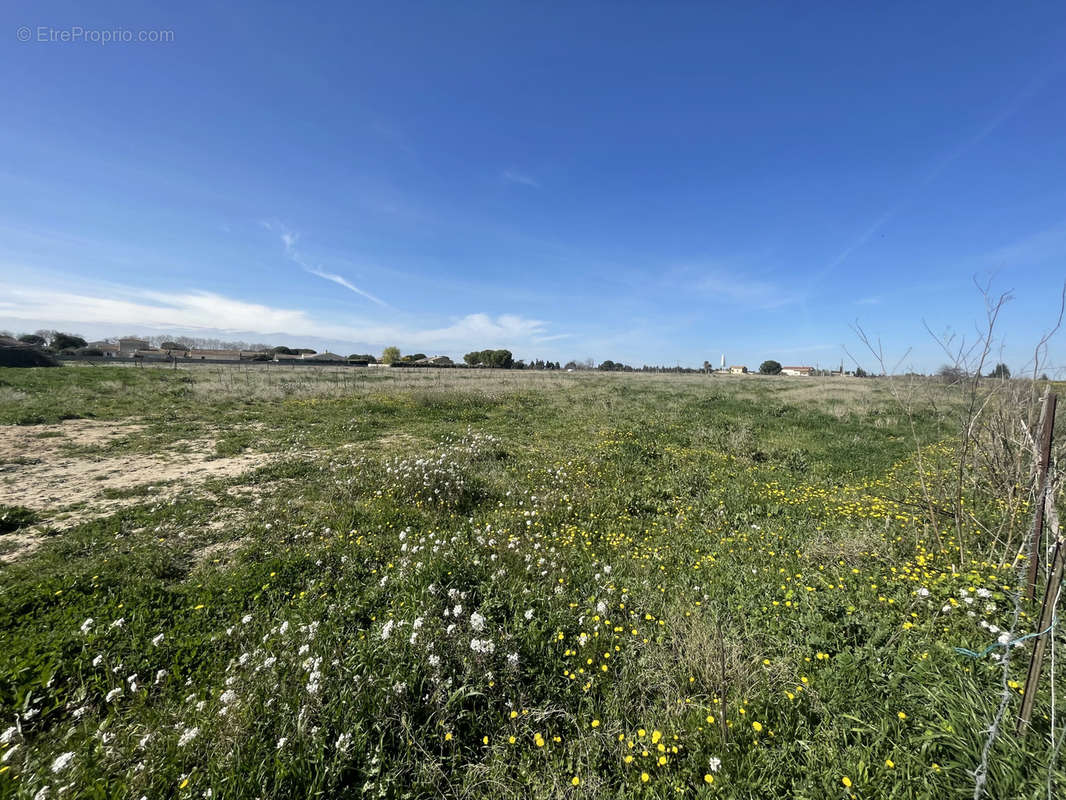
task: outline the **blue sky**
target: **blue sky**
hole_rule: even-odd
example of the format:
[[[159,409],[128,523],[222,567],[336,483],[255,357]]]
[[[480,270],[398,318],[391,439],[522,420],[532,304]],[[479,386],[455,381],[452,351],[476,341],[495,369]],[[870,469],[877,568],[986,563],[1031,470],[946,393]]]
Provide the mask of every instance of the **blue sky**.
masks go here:
[[[930,371],[946,360],[923,326],[971,338],[984,308],[973,277],[1015,294],[1000,320],[1002,355],[1017,371],[1057,314],[1066,267],[1066,20],[1061,3],[747,4],[675,3],[257,3],[8,3],[0,13],[0,102],[0,327],[19,332],[51,326],[97,336],[166,331],[373,353],[390,344],[430,354],[509,346],[518,357],[699,365],[704,359],[756,365],[763,359],[828,366],[861,351],[852,328],[857,321],[907,366]],[[49,41],[79,27],[85,31],[172,31],[170,42]],[[1053,366],[1066,366],[1061,339],[1049,351]]]

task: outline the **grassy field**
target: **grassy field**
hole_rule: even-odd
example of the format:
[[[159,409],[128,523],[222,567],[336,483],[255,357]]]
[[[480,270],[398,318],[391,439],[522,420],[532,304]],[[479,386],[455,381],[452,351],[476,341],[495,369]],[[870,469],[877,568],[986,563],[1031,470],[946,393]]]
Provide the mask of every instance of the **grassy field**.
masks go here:
[[[0,372],[0,436],[23,436],[0,476],[7,520],[0,531],[0,797],[260,798],[355,797],[969,797],[1002,679],[995,652],[974,660],[954,648],[984,651],[1010,622],[1013,553],[991,552],[979,526],[1004,512],[996,498],[972,494],[963,552],[953,526],[930,526],[922,483],[948,496],[963,398],[948,387],[924,385],[905,417],[881,380],[377,370],[69,367]],[[1030,738],[998,737],[990,762],[987,793],[994,798],[1037,797],[1066,790],[1066,773],[1047,768],[1048,699],[1040,698]],[[23,509],[20,469],[40,481],[62,466],[67,478]],[[1011,659],[1013,681],[1024,680],[1025,657]]]

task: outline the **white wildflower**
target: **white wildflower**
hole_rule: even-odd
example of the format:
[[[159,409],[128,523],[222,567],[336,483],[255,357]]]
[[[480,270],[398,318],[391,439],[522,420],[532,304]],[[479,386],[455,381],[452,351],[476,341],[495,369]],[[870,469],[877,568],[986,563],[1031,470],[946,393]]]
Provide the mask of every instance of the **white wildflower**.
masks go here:
[[[251,614],[247,614],[242,617],[241,622],[243,624],[247,624],[252,620],[252,616]]]
[[[388,639],[390,636],[393,628],[395,624],[395,620],[389,619],[385,624],[382,629],[381,634],[381,638],[383,641]]]
[[[476,612],[473,612],[470,617],[470,623],[471,627],[474,631],[479,632],[485,628],[486,618],[482,615]]]
[[[19,749],[20,745],[16,743],[4,752],[3,756],[0,756],[0,763],[6,763],[15,752]]]
[[[88,634],[92,627],[94,623],[94,619],[90,617],[85,620],[80,627],[81,634]]]
[[[110,702],[123,694],[123,689],[120,687],[116,687],[108,692],[105,698],[105,702]]]
[[[534,609],[530,608],[524,612],[524,618],[528,621],[532,619],[534,615]]]
[[[194,727],[185,730],[178,741],[178,746],[183,747],[190,743],[200,734],[200,727]]]
[[[51,771],[57,774],[67,768],[74,757],[74,752],[66,752],[57,757],[51,764]]]
[[[277,742],[276,749],[280,751],[284,748],[288,741],[288,737],[281,737]]]
[[[0,737],[0,744],[6,744],[10,742],[18,731],[17,726],[12,726],[4,730]]]
[[[929,596],[930,592],[928,588],[923,587],[918,590],[917,594],[920,597],[925,598]]]
[[[160,633],[152,638],[151,642],[153,646],[157,646],[163,641],[164,637],[164,633]]]
[[[232,690],[227,690],[221,694],[220,701],[223,705],[227,706],[236,702],[238,698],[236,693]]]
[[[713,773],[718,771],[721,766],[721,759],[717,757],[711,757],[708,763],[708,767],[709,771]]]

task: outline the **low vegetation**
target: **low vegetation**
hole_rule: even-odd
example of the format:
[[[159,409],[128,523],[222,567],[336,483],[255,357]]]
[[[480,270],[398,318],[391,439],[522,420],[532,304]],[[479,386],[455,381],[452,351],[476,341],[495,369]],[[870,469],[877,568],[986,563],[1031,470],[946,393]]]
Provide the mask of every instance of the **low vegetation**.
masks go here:
[[[999,638],[1010,625],[1015,555],[994,549],[986,531],[1003,529],[1004,501],[966,481],[967,523],[931,525],[929,486],[953,487],[963,396],[941,381],[919,384],[904,415],[885,382],[601,373],[214,368],[154,369],[69,367],[59,370],[0,370],[0,423],[26,426],[80,417],[137,425],[108,446],[122,453],[214,437],[218,459],[248,452],[270,453],[270,461],[241,474],[217,476],[164,501],[153,489],[124,493],[121,506],[49,536],[47,507],[25,512],[43,540],[33,552],[0,568],[0,797],[724,797],[969,797],[1000,689]],[[1039,796],[1066,788],[1066,774],[1044,758],[1051,703],[1041,695],[1030,737],[999,736],[991,753],[987,794],[998,798]],[[1018,497],[1006,536],[1021,536],[1025,498]],[[1024,678],[1024,658],[1008,665],[1014,698]]]

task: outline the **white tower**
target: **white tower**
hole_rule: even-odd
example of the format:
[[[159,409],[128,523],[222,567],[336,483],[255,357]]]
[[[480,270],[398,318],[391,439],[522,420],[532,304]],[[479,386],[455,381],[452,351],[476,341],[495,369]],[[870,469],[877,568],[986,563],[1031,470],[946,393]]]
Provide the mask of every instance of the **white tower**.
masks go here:
[[[721,368],[721,369],[725,370],[725,357],[724,352],[721,356],[721,362],[720,360]]]

